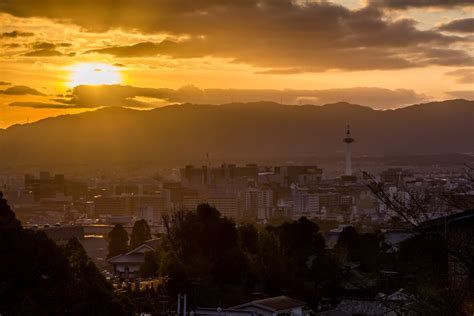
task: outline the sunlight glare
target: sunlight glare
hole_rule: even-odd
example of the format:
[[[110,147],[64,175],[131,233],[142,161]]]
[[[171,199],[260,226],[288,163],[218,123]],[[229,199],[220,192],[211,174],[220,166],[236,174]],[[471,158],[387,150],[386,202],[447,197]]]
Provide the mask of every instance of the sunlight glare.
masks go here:
[[[114,84],[119,84],[122,80],[120,72],[118,68],[114,66],[102,63],[81,63],[71,66],[69,69],[71,73],[69,82],[67,84],[70,88],[80,85],[91,85]]]

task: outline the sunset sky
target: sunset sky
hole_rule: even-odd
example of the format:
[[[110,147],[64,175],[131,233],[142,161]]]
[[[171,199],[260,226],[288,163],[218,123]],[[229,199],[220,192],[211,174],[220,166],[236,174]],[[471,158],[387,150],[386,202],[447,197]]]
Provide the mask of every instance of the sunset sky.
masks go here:
[[[77,1],[55,0],[0,0],[0,128],[61,114],[82,112],[104,106],[123,106],[143,109],[184,102],[215,104],[267,100],[291,104],[320,104],[344,101],[385,109],[429,101],[458,98],[473,99],[474,68],[473,55],[474,18],[472,0],[338,0],[330,1],[250,0],[87,0]]]

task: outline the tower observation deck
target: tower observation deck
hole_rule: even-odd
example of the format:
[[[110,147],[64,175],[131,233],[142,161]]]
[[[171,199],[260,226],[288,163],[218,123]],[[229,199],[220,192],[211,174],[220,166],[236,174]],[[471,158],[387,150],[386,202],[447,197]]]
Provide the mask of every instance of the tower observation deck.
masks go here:
[[[350,127],[351,126],[347,125],[346,137],[342,140],[345,144],[345,176],[352,176],[352,152],[351,145],[355,140],[351,135]]]

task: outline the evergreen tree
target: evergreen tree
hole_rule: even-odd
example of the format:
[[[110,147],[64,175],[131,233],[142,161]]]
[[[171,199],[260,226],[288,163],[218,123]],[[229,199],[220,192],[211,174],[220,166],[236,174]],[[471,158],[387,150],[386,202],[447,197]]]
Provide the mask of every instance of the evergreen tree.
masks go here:
[[[14,212],[12,211],[7,202],[3,197],[3,193],[1,191],[0,193],[0,227],[3,231],[6,229],[21,229],[21,225],[20,221],[17,220]]]
[[[256,254],[258,251],[258,232],[254,225],[250,224],[244,224],[238,228],[240,243],[242,250],[252,254]]]
[[[90,260],[77,240],[70,242],[62,249],[58,246],[42,232],[22,228],[14,213],[0,194],[0,248],[5,255],[5,259],[0,261],[0,313],[7,315],[124,315],[122,304],[115,298],[111,287]]]
[[[160,267],[160,257],[158,252],[156,251],[146,251],[144,257],[144,262],[141,264],[139,272],[140,276],[145,278],[150,277],[156,276]]]
[[[141,219],[143,220],[136,221],[133,228],[131,236],[130,245],[130,250],[134,249],[139,246],[143,244],[146,241],[152,239],[150,229],[146,221],[146,220]]]
[[[117,224],[110,232],[108,235],[109,242],[108,247],[108,258],[127,252],[128,248],[128,241],[129,239],[128,234],[121,224]]]
[[[64,255],[68,260],[72,271],[73,281],[73,285],[71,289],[75,304],[70,305],[70,313],[76,315],[120,315],[125,314],[118,299],[113,296],[113,287],[108,282],[88,256],[80,243],[76,238],[71,238],[66,245],[61,247]]]

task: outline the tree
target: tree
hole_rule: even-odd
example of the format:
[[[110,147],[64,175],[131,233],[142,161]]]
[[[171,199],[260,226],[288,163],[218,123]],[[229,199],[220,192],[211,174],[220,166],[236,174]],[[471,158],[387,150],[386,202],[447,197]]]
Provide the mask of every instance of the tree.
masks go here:
[[[108,247],[108,258],[116,256],[120,254],[126,253],[128,249],[128,238],[129,240],[128,234],[121,224],[117,224],[113,228],[108,235],[109,242]]]
[[[259,274],[262,278],[262,282],[263,288],[268,295],[275,295],[279,294],[283,284],[283,278],[285,275],[284,258],[282,255],[280,242],[278,238],[274,233],[267,230],[262,230],[259,235],[258,248],[259,246],[258,256]]]
[[[157,276],[160,266],[160,259],[161,259],[159,254],[158,251],[146,251],[144,257],[144,262],[141,264],[139,272],[140,276],[145,278]]]
[[[258,232],[254,225],[250,224],[245,224],[239,227],[238,226],[238,231],[241,248],[245,251],[252,254],[256,254],[258,251]]]
[[[177,291],[191,291],[192,280],[199,280],[199,302],[209,304],[220,304],[233,305],[246,298],[247,284],[246,280],[249,272],[248,262],[239,245],[238,233],[234,222],[227,218],[222,218],[216,209],[207,204],[203,204],[198,206],[195,212],[186,212],[182,211],[176,212],[170,217],[164,217],[164,221],[167,231],[163,246],[163,257],[159,273],[164,277],[168,277],[167,288],[171,296]]]
[[[146,221],[147,220],[141,219],[143,220],[136,221],[133,228],[130,240],[130,248],[128,249],[132,250],[143,244],[146,241],[152,239],[150,229]]]
[[[0,310],[2,314],[11,315],[125,315],[121,304],[114,298],[112,289],[88,257],[77,240],[69,243],[63,250],[58,246],[42,232],[22,228],[14,213],[0,194],[0,248],[6,256],[5,260],[0,260]],[[90,295],[90,300],[82,300],[80,295]]]
[[[69,313],[75,315],[122,315],[124,312],[120,302],[113,294],[113,287],[100,272],[95,265],[87,255],[84,249],[80,243],[76,238],[72,238],[66,244],[61,247],[62,252],[67,259],[72,270],[72,278],[71,295],[74,299],[74,303],[69,306]]]
[[[21,229],[21,225],[20,221],[17,220],[14,212],[12,211],[7,202],[3,197],[3,193],[1,192],[0,192],[0,228],[4,231],[7,229],[14,229],[16,230]]]
[[[465,184],[454,191],[440,185],[421,190],[409,187],[404,184],[401,185],[402,196],[395,196],[389,193],[383,182],[378,181],[368,173],[363,173],[368,180],[368,186],[376,197],[394,214],[402,220],[418,234],[419,242],[429,240],[428,244],[443,245],[444,259],[449,265],[437,265],[447,271],[451,270],[450,277],[441,285],[436,278],[425,278],[431,285],[431,289],[436,289],[437,293],[431,296],[421,293],[416,293],[424,298],[422,302],[425,309],[431,313],[433,308],[441,312],[437,314],[445,314],[448,310],[452,315],[463,314],[464,299],[469,292],[468,285],[459,287],[456,276],[452,272],[456,270],[474,271],[474,237],[472,233],[474,206],[474,201],[470,192],[474,186],[474,169],[468,165],[464,176]],[[451,217],[457,215],[448,215],[452,210],[463,211],[462,215],[467,219],[463,221],[451,221]],[[433,214],[439,217],[439,219],[434,218]]]
[[[339,235],[336,246],[336,249],[345,249],[348,256],[347,260],[354,261],[360,261],[360,247],[361,249],[360,241],[360,237],[356,229],[351,226],[347,226],[349,227],[345,227]]]

